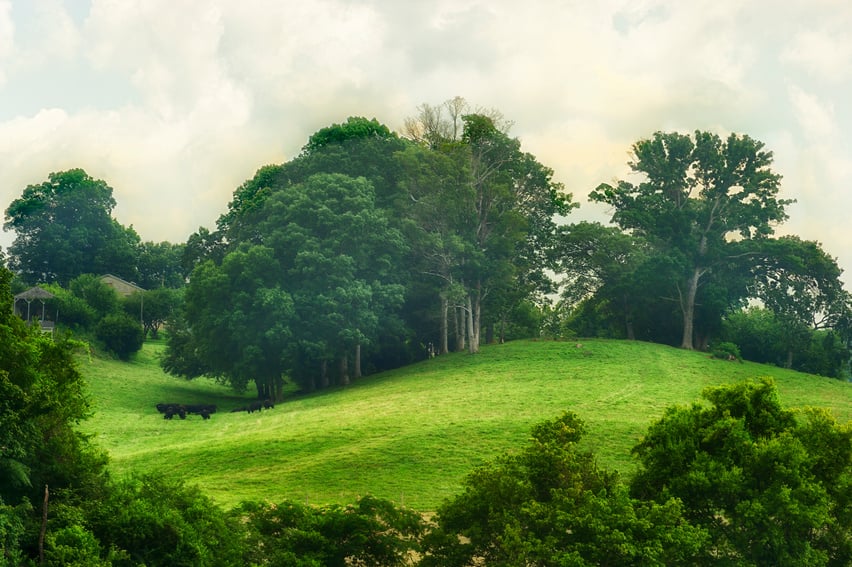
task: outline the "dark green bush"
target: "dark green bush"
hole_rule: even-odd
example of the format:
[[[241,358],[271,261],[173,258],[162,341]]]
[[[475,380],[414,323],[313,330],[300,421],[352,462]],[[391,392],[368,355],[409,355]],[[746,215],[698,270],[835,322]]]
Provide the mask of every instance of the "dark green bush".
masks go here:
[[[585,427],[576,415],[567,413],[558,419],[542,423],[533,429],[531,442],[519,453],[508,454],[476,470],[466,479],[464,492],[440,507],[437,519],[438,527],[423,539],[425,552],[422,564],[444,567],[475,565],[480,560],[489,565],[691,565],[706,539],[704,531],[687,524],[679,501],[671,500],[659,504],[633,500],[616,474],[600,469],[592,453],[576,448]]]
[[[694,404],[690,407],[669,408],[661,420],[650,426],[641,443],[634,450],[641,464],[630,485],[634,497],[664,501],[679,499],[691,524],[706,529],[710,539],[703,565],[852,565],[852,518],[849,491],[852,480],[852,427],[840,424],[826,411],[812,410],[796,412],[782,408],[775,385],[768,379],[758,383],[747,383],[705,389],[703,396],[711,405]]]
[[[364,496],[355,505],[339,506],[311,507],[292,502],[286,502],[276,505],[252,503],[245,503],[233,512],[237,518],[246,525],[246,532],[244,564],[298,567],[365,565],[391,566],[409,564],[410,551],[418,549],[419,537],[424,529],[423,521],[417,513],[399,508],[387,500]]]
[[[113,313],[104,317],[96,326],[96,337],[104,344],[105,348],[123,360],[128,360],[130,356],[140,350],[144,341],[144,334],[140,322],[123,313]]]
[[[722,342],[711,345],[710,351],[712,356],[717,359],[742,361],[742,357],[739,349],[736,344],[729,342]]]
[[[125,480],[112,486],[103,500],[92,505],[88,516],[92,531],[104,547],[109,546],[124,553],[126,558],[117,557],[111,562],[118,567],[144,564],[148,567],[164,566],[173,567],[209,567],[242,565],[240,545],[242,541],[240,524],[230,518],[196,487],[188,487],[179,482],[168,481],[153,475]]]

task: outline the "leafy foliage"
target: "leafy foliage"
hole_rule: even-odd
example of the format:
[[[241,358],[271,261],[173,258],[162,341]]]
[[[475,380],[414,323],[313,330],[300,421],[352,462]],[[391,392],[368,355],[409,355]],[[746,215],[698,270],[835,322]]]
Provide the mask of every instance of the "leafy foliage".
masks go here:
[[[107,349],[123,360],[129,360],[130,356],[141,349],[144,339],[144,332],[138,321],[123,312],[116,312],[104,316],[97,325],[95,330],[97,338],[104,344]]]
[[[185,567],[208,566],[230,566],[240,564],[240,525],[231,519],[197,488],[151,476],[131,478],[111,486],[104,497],[95,502],[88,511],[87,521],[98,540],[123,552],[125,559],[115,559],[112,564],[117,566],[136,565]]]
[[[183,287],[188,273],[184,271],[182,262],[186,246],[185,244],[174,244],[167,242],[144,242],[140,245],[137,263],[138,277],[136,281],[140,287],[150,290],[161,288],[171,288],[175,289]]]
[[[712,345],[710,350],[711,354],[714,358],[725,360],[732,360],[741,361],[742,359],[739,348],[736,344],[729,342],[720,342]]]
[[[727,296],[727,304],[738,299],[745,287],[721,292],[727,281],[712,276],[742,256],[742,242],[764,239],[772,234],[774,224],[786,220],[785,207],[793,201],[778,198],[781,177],[771,171],[772,154],[764,149],[764,144],[747,136],[732,134],[724,141],[714,134],[696,131],[693,137],[675,133],[655,133],[652,138],[638,141],[633,146],[632,170],[644,178],[639,184],[621,180],[614,185],[601,184],[589,195],[592,200],[614,207],[613,222],[623,229],[644,238],[676,263],[677,275],[668,291],[679,306],[682,316],[681,347],[694,348],[694,330],[698,289],[710,281],[717,288],[714,295]],[[721,320],[721,312],[717,311],[715,320]]]
[[[41,510],[35,510],[29,503],[40,502],[46,485],[50,487],[55,505],[98,497],[104,486],[105,456],[90,445],[89,439],[78,431],[77,424],[89,414],[89,403],[84,393],[84,383],[72,354],[76,344],[60,337],[55,341],[26,326],[23,321],[11,313],[10,271],[0,268],[0,312],[0,541],[3,547],[0,563],[17,565],[19,559],[35,548],[36,525],[40,520]]]
[[[785,321],[768,309],[759,307],[753,307],[731,313],[724,319],[721,334],[722,340],[737,344],[744,359],[761,363],[767,363],[808,373],[837,378],[844,378],[848,376],[849,348],[841,333],[834,329],[812,330],[803,325],[794,326],[789,320]]]
[[[183,299],[183,295],[180,290],[169,288],[159,288],[141,292],[137,292],[122,299],[121,304],[125,313],[132,317],[141,319],[145,336],[149,336],[153,339],[158,339],[159,331],[174,314]]]
[[[675,497],[683,502],[684,513],[691,523],[706,530],[711,538],[704,563],[747,565],[847,565],[852,559],[852,517],[849,513],[848,489],[852,475],[852,427],[838,425],[828,413],[812,410],[799,415],[782,408],[772,381],[706,389],[704,395],[711,407],[695,404],[688,408],[669,408],[662,419],[653,425],[635,451],[642,464],[631,485],[633,496],[665,502]]]
[[[110,187],[103,181],[94,179],[81,169],[72,170],[50,174],[46,182],[26,187],[21,197],[13,201],[6,210],[4,229],[16,231],[16,239],[9,248],[9,267],[30,284],[55,282],[66,285],[78,275],[88,273],[114,273],[128,280],[135,280],[135,265],[140,238],[132,228],[124,228],[110,216],[116,204]]]
[[[89,273],[80,275],[71,281],[69,285],[69,289],[74,296],[85,301],[86,304],[94,310],[96,319],[100,319],[107,315],[117,312],[119,308],[119,298],[115,291],[109,286],[104,283],[98,276]]]
[[[289,344],[293,307],[289,293],[283,288],[280,269],[271,249],[266,246],[246,246],[227,254],[219,266],[209,260],[196,268],[185,295],[185,313],[189,327],[177,326],[175,347],[169,353],[169,368],[191,378],[206,373],[224,378],[239,391],[255,380],[260,397],[275,397],[280,390],[286,363],[285,353]]]
[[[579,450],[576,446],[584,432],[584,425],[575,414],[566,413],[557,419],[534,427],[530,443],[517,455],[506,455],[478,469],[467,478],[464,492],[441,507],[438,513],[438,528],[426,538],[425,565],[473,565],[477,560],[496,565],[588,565],[611,564],[627,565],[687,563],[697,556],[705,537],[703,531],[690,526],[683,518],[680,504],[673,500],[658,504],[631,499],[616,475],[600,469],[591,453]]]
[[[231,513],[246,524],[244,563],[255,565],[289,565],[295,567],[366,565],[392,566],[409,564],[410,552],[418,549],[418,541],[425,528],[423,521],[418,513],[397,507],[389,501],[364,495],[354,505],[314,507],[287,501],[276,505],[269,504],[245,503]]]

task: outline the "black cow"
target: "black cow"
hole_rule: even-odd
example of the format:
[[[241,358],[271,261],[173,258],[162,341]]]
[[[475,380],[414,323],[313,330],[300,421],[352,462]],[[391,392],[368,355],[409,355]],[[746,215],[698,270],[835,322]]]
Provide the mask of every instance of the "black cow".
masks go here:
[[[191,404],[159,403],[155,405],[159,412],[164,414],[164,419],[172,419],[176,414],[182,419],[186,419],[187,415],[192,414],[196,414],[201,415],[204,420],[209,419],[211,414],[217,411],[216,405],[212,404]]]
[[[263,401],[263,407],[266,409],[270,409],[274,408],[274,404],[271,399],[267,399]]]
[[[172,420],[175,415],[178,415],[180,419],[186,419],[187,414],[184,408],[181,406],[174,405],[174,406],[166,408],[164,412],[164,419]]]
[[[212,404],[195,404],[193,405],[187,405],[186,408],[187,413],[203,414],[201,413],[205,411],[208,415],[216,412],[216,406]]]
[[[254,401],[249,404],[247,412],[252,413],[256,411],[260,412],[263,408],[263,402],[259,401]]]

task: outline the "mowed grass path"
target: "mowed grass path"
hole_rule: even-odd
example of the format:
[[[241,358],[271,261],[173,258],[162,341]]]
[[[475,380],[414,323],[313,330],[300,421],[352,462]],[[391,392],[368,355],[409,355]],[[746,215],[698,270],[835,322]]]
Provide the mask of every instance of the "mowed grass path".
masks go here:
[[[852,420],[852,384],[750,363],[742,364],[712,359],[705,354],[640,342],[593,340],[576,342],[522,341],[484,347],[479,355],[450,354],[380,375],[363,378],[348,387],[290,399],[263,413],[228,412],[250,400],[208,380],[188,382],[164,374],[156,363],[163,344],[148,342],[132,363],[83,358],[79,366],[90,384],[95,414],[83,426],[110,455],[113,474],[156,472],[197,484],[226,509],[245,499],[278,502],[289,498],[318,504],[351,502],[360,495],[373,494],[422,511],[434,510],[442,500],[459,492],[463,477],[478,465],[525,443],[532,425],[571,410],[587,423],[586,447],[596,452],[602,465],[628,475],[636,468],[630,452],[650,423],[659,418],[667,406],[695,403],[704,387],[770,376],[776,380],[785,407],[819,406],[829,408],[840,421]],[[205,422],[199,416],[165,421],[154,407],[157,402],[216,403],[220,410]]]

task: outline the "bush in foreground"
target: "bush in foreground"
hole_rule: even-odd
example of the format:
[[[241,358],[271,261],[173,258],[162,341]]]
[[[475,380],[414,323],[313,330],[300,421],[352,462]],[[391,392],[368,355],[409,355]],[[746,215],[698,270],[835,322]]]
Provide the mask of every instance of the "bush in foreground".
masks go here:
[[[233,512],[240,521],[246,524],[244,565],[284,565],[295,567],[366,565],[392,566],[409,564],[413,552],[419,549],[419,539],[424,530],[424,522],[418,513],[397,507],[387,500],[366,496],[359,499],[354,505],[313,507],[292,502],[285,502],[277,505],[253,503],[245,503]]]
[[[839,425],[828,412],[811,409],[798,412],[783,409],[772,381],[708,388],[703,395],[711,406],[696,403],[687,408],[669,408],[662,419],[650,427],[643,441],[634,449],[642,464],[631,485],[633,496],[663,503],[675,498],[683,502],[684,512],[690,523],[707,531],[711,539],[705,551],[705,564],[757,565],[852,565],[852,424]]]
[[[576,448],[585,428],[577,415],[566,412],[560,418],[535,426],[530,443],[519,453],[506,455],[472,473],[466,480],[464,492],[441,507],[438,513],[438,528],[426,537],[424,565],[445,566],[467,566],[483,560],[487,565],[640,565],[687,564],[697,557],[707,538],[704,530],[687,524],[679,501],[669,500],[660,504],[632,499],[616,474],[599,469],[593,454]]]

